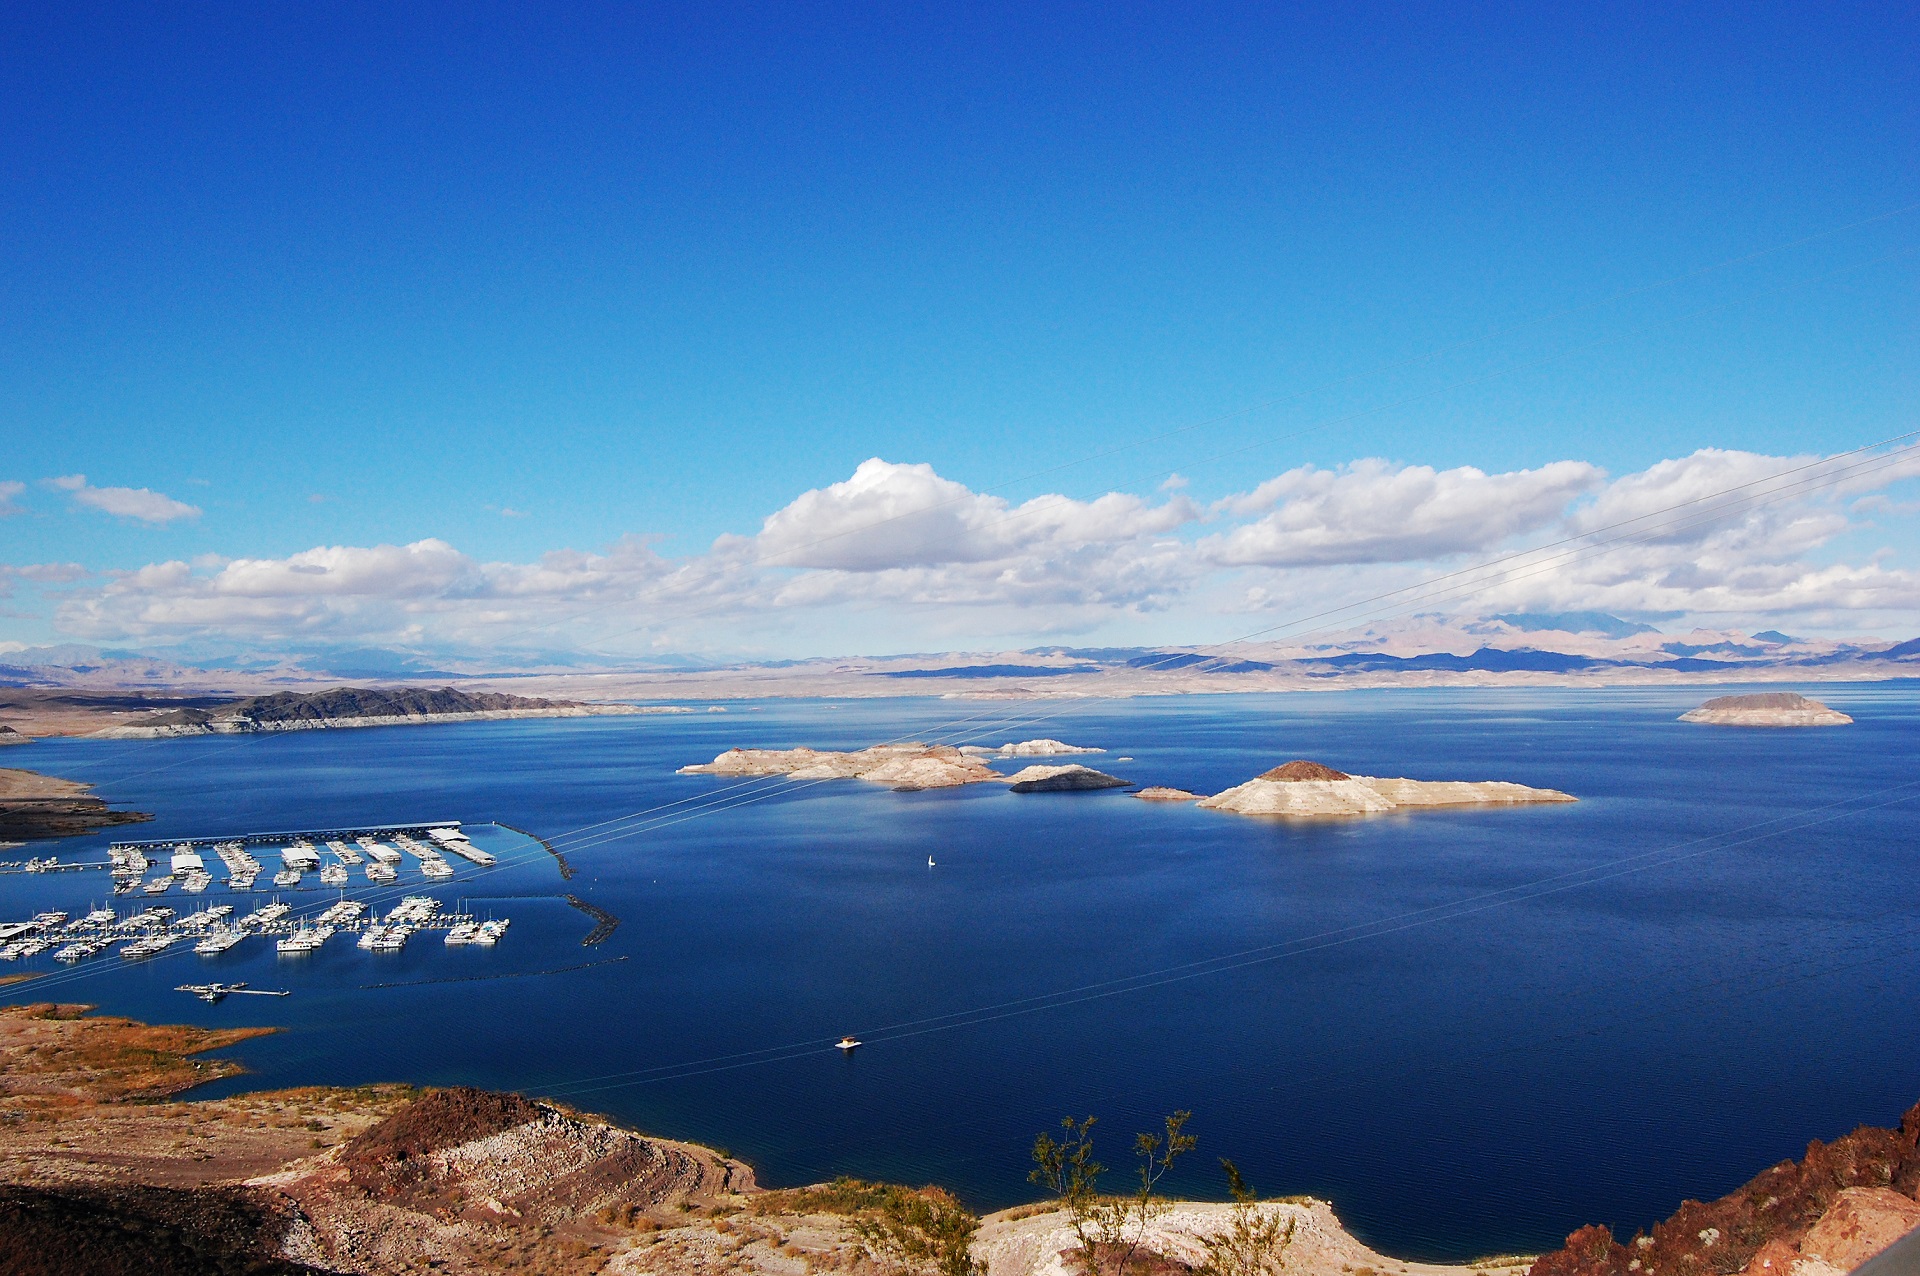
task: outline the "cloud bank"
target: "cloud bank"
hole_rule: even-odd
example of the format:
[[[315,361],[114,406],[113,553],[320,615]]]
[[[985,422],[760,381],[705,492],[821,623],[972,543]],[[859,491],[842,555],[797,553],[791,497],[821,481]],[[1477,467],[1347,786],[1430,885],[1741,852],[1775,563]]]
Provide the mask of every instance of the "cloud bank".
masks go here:
[[[799,494],[749,534],[721,536],[705,553],[669,560],[636,535],[599,551],[555,550],[531,562],[482,561],[437,538],[401,545],[319,546],[286,557],[169,561],[77,582],[58,596],[56,627],[73,638],[124,641],[213,637],[251,643],[314,639],[643,650],[648,644],[719,645],[716,635],[752,632],[769,645],[803,629],[840,634],[844,651],[888,625],[916,634],[1050,635],[1120,631],[1152,615],[1189,628],[1197,641],[1449,576],[1406,597],[1463,612],[1594,609],[1718,619],[1887,617],[1920,608],[1920,578],[1877,549],[1842,555],[1841,547],[1875,532],[1889,486],[1920,475],[1920,449],[1853,458],[1780,457],[1710,448],[1616,478],[1580,459],[1499,473],[1361,459],[1330,469],[1302,465],[1202,508],[1174,485],[1152,498],[1114,491],[1090,500],[1045,494],[1018,504],[939,475],[930,465],[867,459],[844,480]],[[154,523],[199,512],[144,489],[93,488],[77,475],[59,482],[78,502]]]

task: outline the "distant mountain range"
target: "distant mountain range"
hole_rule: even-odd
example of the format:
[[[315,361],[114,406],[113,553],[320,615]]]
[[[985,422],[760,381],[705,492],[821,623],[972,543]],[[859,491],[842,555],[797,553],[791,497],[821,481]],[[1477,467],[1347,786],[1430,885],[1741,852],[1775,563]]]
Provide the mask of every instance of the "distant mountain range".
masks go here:
[[[1282,690],[1332,686],[1601,682],[1855,681],[1920,676],[1920,639],[1798,639],[1779,631],[1696,630],[1678,635],[1606,612],[1508,613],[1489,617],[1416,616],[1306,641],[1277,640],[1210,647],[1040,647],[1021,650],[725,663],[686,658],[635,659],[580,653],[525,652],[452,654],[364,647],[236,655],[137,652],[67,645],[0,654],[0,686],[86,690],[220,690],[255,694],[355,683],[444,685],[452,681],[587,698],[713,699],[760,695],[1090,694],[1123,695],[1189,691]]]

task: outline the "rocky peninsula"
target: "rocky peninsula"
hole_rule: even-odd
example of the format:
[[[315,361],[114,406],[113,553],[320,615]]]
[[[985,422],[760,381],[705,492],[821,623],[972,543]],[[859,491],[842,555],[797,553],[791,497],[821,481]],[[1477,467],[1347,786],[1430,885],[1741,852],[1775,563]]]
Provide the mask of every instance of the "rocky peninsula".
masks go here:
[[[1314,761],[1296,760],[1270,770],[1251,780],[1200,801],[1199,807],[1250,815],[1305,816],[1352,816],[1419,808],[1485,806],[1572,802],[1577,799],[1563,792],[1498,781],[1429,781],[1349,775]]]
[[[315,693],[284,692],[247,698],[214,708],[181,708],[96,731],[96,738],[145,739],[214,734],[234,734],[316,729],[349,728],[503,719],[575,717],[609,714],[692,713],[682,706],[652,707],[522,697],[503,693],[467,692],[445,687],[439,689],[342,687]]]
[[[1771,727],[1834,726],[1853,723],[1852,718],[1817,701],[1794,692],[1771,692],[1718,697],[1680,716],[1679,721],[1716,725]]]
[[[0,769],[0,841],[23,841],[82,835],[119,825],[152,820],[151,813],[110,809],[105,800],[91,794],[92,785],[17,769]]]

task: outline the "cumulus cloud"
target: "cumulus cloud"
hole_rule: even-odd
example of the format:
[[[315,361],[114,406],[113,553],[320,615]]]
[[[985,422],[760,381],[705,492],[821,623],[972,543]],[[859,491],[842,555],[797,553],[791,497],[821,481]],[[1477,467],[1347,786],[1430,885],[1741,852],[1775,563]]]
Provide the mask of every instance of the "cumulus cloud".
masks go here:
[[[20,481],[8,480],[0,480],[0,518],[25,513],[24,508],[17,503],[18,499],[26,490],[26,484]]]
[[[1517,535],[1546,527],[1563,517],[1571,501],[1602,483],[1604,472],[1583,461],[1560,461],[1535,469],[1490,475],[1470,466],[1441,471],[1425,466],[1396,466],[1379,459],[1364,459],[1330,471],[1304,465],[1261,484],[1251,492],[1220,503],[1221,512],[1243,516],[1270,509],[1257,520],[1201,542],[1202,553],[1220,564],[1292,567],[1429,560],[1498,546]]]
[[[848,480],[806,492],[766,519],[753,549],[764,565],[862,572],[1003,560],[1054,549],[1068,551],[1091,544],[1135,539],[1168,532],[1197,517],[1198,510],[1182,497],[1156,507],[1135,496],[1112,492],[1088,503],[1056,495],[1039,496],[1015,508],[999,497],[974,493],[964,485],[940,476],[927,464],[896,464],[875,457],[860,464]]]
[[[96,487],[89,484],[84,473],[46,479],[47,486],[67,492],[76,505],[99,510],[106,513],[151,524],[164,524],[178,519],[199,517],[202,509],[146,488]]]

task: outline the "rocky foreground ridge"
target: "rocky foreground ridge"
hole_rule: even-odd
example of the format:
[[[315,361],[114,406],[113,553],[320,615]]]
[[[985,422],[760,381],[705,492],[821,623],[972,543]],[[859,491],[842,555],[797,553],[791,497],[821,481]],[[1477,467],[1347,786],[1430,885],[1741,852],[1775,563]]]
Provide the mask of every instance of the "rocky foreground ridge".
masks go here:
[[[1679,721],[1717,725],[1784,727],[1845,725],[1854,722],[1851,717],[1796,692],[1770,692],[1717,697],[1680,716]]]
[[[0,1270],[15,1276],[301,1276],[414,1272],[637,1276],[953,1276],[968,1258],[977,1276],[1080,1276],[1069,1219],[1045,1203],[975,1218],[948,1192],[848,1180],[780,1191],[762,1190],[746,1165],[704,1147],[638,1133],[547,1102],[462,1087],[428,1092],[401,1085],[294,1089],[181,1104],[180,1092],[238,1069],[204,1054],[268,1030],[155,1026],[88,1013],[89,1007],[47,1003],[0,1007]],[[1448,1266],[1408,1263],[1373,1252],[1345,1230],[1327,1202],[1297,1196],[1251,1207],[1290,1238],[1257,1276],[1839,1276],[1920,1222],[1920,1104],[1893,1130],[1864,1128],[1770,1169],[1715,1203],[1686,1202],[1672,1218],[1622,1245],[1605,1227],[1581,1228],[1555,1253]],[[1140,1250],[1121,1276],[1218,1276],[1207,1245],[1234,1228],[1234,1205],[1179,1201],[1136,1230]]]
[[[684,708],[656,708],[523,697],[503,693],[469,692],[447,687],[437,689],[342,687],[315,693],[282,692],[247,698],[215,708],[185,708],[172,710],[94,732],[98,738],[133,739],[432,723],[436,722],[692,711]]]

